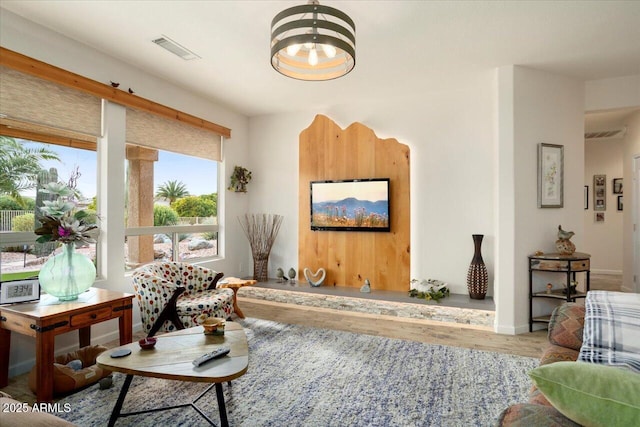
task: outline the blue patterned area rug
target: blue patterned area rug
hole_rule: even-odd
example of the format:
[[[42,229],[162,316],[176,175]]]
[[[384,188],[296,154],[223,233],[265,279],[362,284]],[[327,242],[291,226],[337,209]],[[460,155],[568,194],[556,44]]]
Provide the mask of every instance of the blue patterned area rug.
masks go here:
[[[245,328],[249,342],[250,360],[248,372],[232,383],[232,387],[223,386],[230,426],[264,426],[488,426],[494,425],[500,412],[512,403],[525,402],[531,385],[526,373],[538,365],[537,359],[511,355],[437,345],[251,319],[240,321]],[[205,389],[208,385],[135,377],[123,407],[124,412],[188,402]],[[69,403],[71,411],[60,416],[83,427],[106,426],[125,376],[114,373],[114,387],[103,391],[96,385],[63,399],[59,403]],[[195,426],[208,425],[192,407],[121,418],[115,426]],[[199,404],[213,421],[219,422],[215,391],[211,391]]]

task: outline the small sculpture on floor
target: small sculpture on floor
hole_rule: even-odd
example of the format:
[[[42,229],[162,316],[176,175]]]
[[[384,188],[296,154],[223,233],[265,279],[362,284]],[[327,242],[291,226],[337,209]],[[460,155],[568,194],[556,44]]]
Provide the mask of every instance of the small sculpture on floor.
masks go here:
[[[313,274],[309,268],[304,268],[303,272],[306,279],[309,284],[314,287],[318,287],[321,286],[326,276],[326,272],[324,268],[320,268]]]
[[[575,234],[573,231],[566,231],[562,229],[561,224],[558,227],[558,238],[556,241],[556,247],[558,251],[561,255],[571,255],[575,252],[576,248],[574,244],[570,241],[571,237]]]
[[[369,279],[365,279],[363,286],[360,288],[360,292],[365,293],[370,293],[371,291],[371,285]]]

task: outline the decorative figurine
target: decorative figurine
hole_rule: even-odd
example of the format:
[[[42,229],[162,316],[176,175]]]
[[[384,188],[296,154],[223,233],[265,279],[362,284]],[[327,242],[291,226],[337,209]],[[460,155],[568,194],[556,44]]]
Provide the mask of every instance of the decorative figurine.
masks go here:
[[[296,275],[296,271],[293,267],[289,269],[288,274],[290,280],[292,284],[294,284],[296,283],[295,279]]]
[[[365,279],[364,284],[360,289],[360,292],[365,293],[370,293],[371,291],[370,283],[369,279]]]
[[[558,251],[561,255],[571,255],[575,252],[576,248],[574,244],[570,240],[575,233],[571,231],[566,231],[562,229],[560,224],[558,227],[558,240],[556,240],[556,247]]]
[[[326,276],[326,272],[324,268],[320,268],[313,274],[309,268],[304,268],[303,273],[310,286],[317,287],[321,286]]]
[[[278,283],[282,283],[282,282],[286,281],[284,272],[282,268],[278,268],[276,272],[276,275]]]
[[[547,289],[546,293],[549,294],[553,293],[552,292],[553,285],[550,283],[549,283],[546,285]]]

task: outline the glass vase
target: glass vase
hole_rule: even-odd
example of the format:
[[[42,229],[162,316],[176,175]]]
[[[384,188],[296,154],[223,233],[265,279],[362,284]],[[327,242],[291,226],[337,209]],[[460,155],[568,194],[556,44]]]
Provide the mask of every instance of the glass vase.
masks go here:
[[[96,269],[92,261],[87,257],[75,251],[75,243],[65,243],[62,248],[62,252],[49,259],[43,266],[39,273],[39,281],[43,290],[63,301],[68,301],[77,299],[79,295],[91,287],[95,281],[96,275]]]

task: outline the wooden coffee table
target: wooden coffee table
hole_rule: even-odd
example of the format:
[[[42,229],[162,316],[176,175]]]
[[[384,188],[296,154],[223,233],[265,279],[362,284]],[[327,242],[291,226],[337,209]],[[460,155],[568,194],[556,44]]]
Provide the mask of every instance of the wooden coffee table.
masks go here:
[[[121,346],[103,353],[97,358],[97,364],[102,368],[127,374],[127,375],[109,421],[109,426],[114,426],[117,418],[168,409],[191,406],[211,424],[216,425],[196,405],[197,401],[215,386],[219,410],[221,425],[227,427],[228,423],[222,387],[222,382],[228,382],[241,376],[248,370],[248,348],[246,336],[241,326],[233,322],[226,322],[225,334],[221,336],[205,335],[202,325],[157,336],[157,343],[153,349],[144,350],[136,343]],[[122,406],[134,375],[192,382],[208,382],[213,384],[192,402],[173,406],[134,412],[121,413]],[[230,347],[230,353],[220,358],[212,360],[199,367],[193,367],[192,360],[221,347]],[[110,354],[123,349],[130,349],[132,354],[119,358],[112,358]]]
[[[222,279],[218,282],[217,287],[222,288],[230,288],[233,290],[234,294],[233,302],[234,312],[239,317],[244,319],[245,317],[243,313],[240,309],[237,304],[237,293],[240,288],[246,286],[250,286],[256,284],[257,282],[256,280],[248,279],[241,279],[233,277],[227,277]]]

